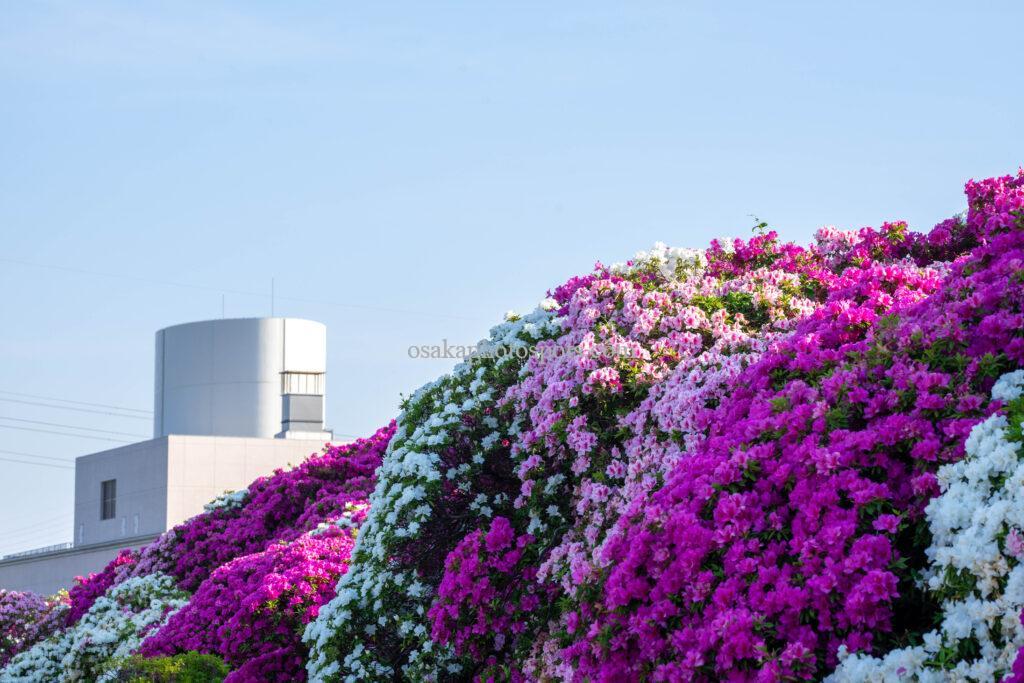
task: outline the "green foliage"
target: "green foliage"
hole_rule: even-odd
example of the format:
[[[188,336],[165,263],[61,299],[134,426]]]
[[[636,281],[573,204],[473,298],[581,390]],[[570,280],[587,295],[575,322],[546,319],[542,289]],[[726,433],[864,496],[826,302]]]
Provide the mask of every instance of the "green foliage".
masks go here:
[[[1012,442],[1020,443],[1024,443],[1024,395],[1012,401],[1006,406],[1007,428],[1007,439]]]
[[[953,644],[944,646],[927,662],[928,666],[947,671],[954,669],[960,662],[976,660],[982,651],[976,638],[972,636],[957,641]]]
[[[754,220],[754,224],[750,231],[756,235],[765,235],[770,231],[768,222],[762,220],[756,215],[750,213],[750,217]]]
[[[230,671],[227,664],[216,656],[191,651],[173,656],[150,658],[136,656],[113,662],[108,669],[114,675],[109,680],[121,683],[221,683]]]
[[[947,566],[941,586],[935,593],[938,600],[944,601],[951,600],[965,600],[974,594],[977,588],[977,578],[967,569],[955,569],[951,566]]]

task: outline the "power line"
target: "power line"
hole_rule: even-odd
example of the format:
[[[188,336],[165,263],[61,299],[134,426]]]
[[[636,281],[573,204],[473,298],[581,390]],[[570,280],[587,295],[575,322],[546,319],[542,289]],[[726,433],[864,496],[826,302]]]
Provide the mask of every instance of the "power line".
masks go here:
[[[28,267],[49,269],[101,277],[116,278],[153,284],[240,295],[267,298],[267,293],[232,289],[140,277],[126,274],[94,271],[73,267],[37,263],[1,257],[0,261]],[[337,302],[271,295],[272,299],[302,303],[333,306],[352,309],[424,316],[438,318],[457,319],[478,322],[477,319],[466,316],[357,304],[345,302]]]
[[[4,536],[5,540],[15,540],[18,542],[25,542],[26,537],[31,538],[33,535],[41,533],[51,529],[68,527],[73,519],[73,513],[69,513],[64,518],[19,529],[9,532]]]
[[[55,544],[44,541],[40,541],[39,536],[52,538],[54,536],[58,535],[66,537],[71,536],[71,524],[61,527],[54,527],[50,529],[41,530],[37,537],[32,537],[14,540],[9,545],[5,545],[2,551],[0,551],[0,558],[7,558],[13,555],[18,555],[23,552],[35,550],[48,547]]]
[[[21,535],[43,528],[49,528],[55,526],[68,524],[74,517],[75,511],[72,509],[57,516],[38,520],[22,526],[14,528],[3,536],[4,541],[13,536]],[[27,519],[23,517],[20,519]]]
[[[75,511],[71,510],[56,516],[41,519],[31,523],[13,529],[7,534],[17,534],[40,527],[51,526],[58,523],[63,523],[73,516]]]
[[[43,400],[52,401],[97,407],[148,414],[152,415],[152,411],[135,408],[112,405],[100,403],[89,402],[37,395],[4,390],[0,390],[0,394],[3,394]]]
[[[21,456],[33,458],[38,458],[57,461],[57,462],[68,463],[69,459],[24,452],[2,449],[0,449],[0,453],[11,455]]]
[[[4,549],[0,554],[1,558],[8,558],[12,556],[19,556],[23,553],[31,552],[41,548],[46,548],[50,545],[56,545],[60,543],[71,543],[71,541],[59,541],[56,543],[40,546],[37,541],[29,545],[24,541],[20,543]],[[47,532],[47,536],[53,536],[59,534],[59,530],[55,529]],[[70,534],[60,534],[63,536],[70,536]]]
[[[148,435],[111,430],[100,429],[52,422],[28,419],[5,416],[0,416],[0,419],[13,421],[30,424],[69,429],[74,429],[100,433],[135,437],[148,438]]]
[[[11,554],[13,548],[22,547],[31,544],[31,547],[40,547],[39,536],[46,536],[63,531],[65,532],[73,530],[73,517],[69,516],[65,520],[51,524],[47,526],[27,531],[22,533],[5,535],[3,539],[3,552],[0,552],[0,556]]]
[[[76,437],[126,444],[135,443],[132,441],[84,434],[80,434],[43,429],[38,429],[34,428],[0,424],[0,428],[4,428],[25,431],[58,435]]]
[[[46,526],[20,533],[7,535],[3,539],[9,544],[5,546],[5,550],[1,555],[11,554],[11,548],[28,546],[30,550],[39,546],[37,539],[40,535],[48,535],[73,528],[73,516],[69,516],[65,520],[53,523]]]
[[[5,542],[4,551],[0,552],[0,556],[11,553],[11,548],[30,544],[34,544],[29,547],[39,547],[33,539],[40,534],[50,534],[62,529],[67,529],[72,523],[75,512],[72,510],[56,516],[38,520],[3,533],[2,538]]]
[[[133,419],[151,421],[153,418],[143,415],[130,415],[109,411],[96,410],[72,406],[62,406],[18,399],[6,398],[0,397],[0,401],[56,409],[112,416]]]
[[[42,462],[36,462],[0,456],[0,461],[29,465],[47,467],[68,470],[75,470],[74,466],[68,465],[64,465]]]

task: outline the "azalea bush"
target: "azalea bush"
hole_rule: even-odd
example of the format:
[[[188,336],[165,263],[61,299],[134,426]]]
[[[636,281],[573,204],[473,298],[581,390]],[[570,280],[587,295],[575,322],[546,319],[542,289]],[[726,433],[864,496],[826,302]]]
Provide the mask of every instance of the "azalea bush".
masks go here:
[[[293,469],[257,479],[245,492],[211,507],[206,513],[190,520],[175,529],[173,550],[162,552],[171,564],[164,570],[179,578],[183,587],[194,591],[217,568],[240,556],[262,551],[272,542],[293,540],[321,523],[343,516],[347,505],[365,500],[374,486],[374,471],[380,463],[381,453],[391,437],[393,426],[381,429],[368,439],[360,439],[352,443],[328,448],[324,453],[311,457]]]
[[[936,627],[923,635],[920,644],[871,655],[840,650],[840,664],[830,677],[831,681],[883,681],[903,678],[925,681],[942,681],[952,676],[961,681],[989,681],[1007,673],[1024,642],[1024,632],[1019,615],[1024,606],[1024,440],[1021,433],[1024,426],[1024,371],[1017,370],[998,379],[992,391],[993,397],[1005,404],[1005,414],[991,416],[973,428],[966,441],[966,457],[937,471],[941,493],[929,502],[925,512],[932,543],[927,550],[928,565],[923,577],[927,591],[941,603]]]
[[[750,676],[817,678],[835,666],[840,651],[882,651],[907,644],[929,629],[939,606],[914,583],[915,572],[924,569],[927,543],[922,510],[938,489],[936,467],[962,457],[967,432],[996,407],[985,399],[1000,373],[1021,364],[1024,329],[1021,324],[1023,232],[1018,224],[1022,178],[1004,179],[967,187],[971,209],[964,225],[917,243],[944,242],[947,234],[963,233],[972,247],[948,265],[923,268],[906,260],[886,265],[865,262],[844,271],[826,306],[739,378],[729,401],[722,403],[704,442],[675,468],[663,487],[618,524],[621,529],[602,552],[610,566],[586,612],[586,628],[572,630],[559,642],[579,673],[592,676],[715,677],[739,670]]]
[[[125,656],[161,658],[204,652],[226,663],[228,681],[301,680],[565,681],[790,680],[871,681],[1024,680],[1024,397],[1024,177],[1023,173],[966,184],[967,211],[921,233],[898,221],[854,231],[823,227],[807,247],[786,242],[761,222],[747,239],[716,239],[703,251],[656,246],[625,263],[596,267],[553,288],[534,312],[508,315],[462,364],[408,396],[396,421],[367,439],[326,451],[209,503],[203,513],[79,583],[54,621],[67,625],[50,636],[15,635],[22,650],[0,674],[0,681],[55,674],[68,661],[73,676],[125,674]],[[158,584],[162,589],[125,605],[124,594]],[[25,614],[42,609],[27,599]]]
[[[76,577],[74,586],[69,590],[68,595],[70,605],[65,618],[65,626],[72,626],[85,614],[95,601],[107,591],[116,581],[118,577],[131,570],[138,559],[138,554],[132,550],[124,549],[101,571],[84,577]]]
[[[402,674],[411,679],[426,676],[439,669],[456,676],[461,667],[447,647],[436,645],[430,638],[427,611],[443,571],[445,556],[464,533],[506,506],[515,492],[511,484],[510,444],[523,420],[497,405],[501,387],[513,385],[535,342],[557,334],[552,311],[539,309],[531,315],[506,321],[492,329],[477,358],[460,364],[453,373],[419,389],[406,401],[377,477],[366,522],[360,530],[349,571],[340,579],[337,595],[306,630],[304,638],[313,653],[309,668],[314,678],[336,675],[341,669],[370,681]]]
[[[516,384],[508,388],[501,403],[528,417],[527,427],[512,441],[516,494],[510,510],[526,524],[522,532],[530,539],[524,551],[539,561],[502,581],[522,586],[520,618],[499,639],[501,656],[526,659],[524,651],[512,656],[519,643],[525,645],[548,616],[554,594],[574,595],[595,573],[590,557],[625,504],[653,488],[699,434],[730,381],[798,318],[816,307],[814,298],[830,274],[822,261],[791,245],[780,245],[774,233],[766,232],[747,243],[724,241],[707,254],[658,247],[623,266],[600,268],[588,278],[571,281],[554,292],[564,333],[556,339],[540,342]],[[507,617],[497,603],[492,615],[453,612],[449,596],[442,596],[443,604],[433,610],[435,638],[447,643],[445,625],[437,620],[446,604],[447,619],[503,623]],[[748,258],[750,246],[763,252],[760,259]],[[537,578],[550,587],[537,591]],[[478,639],[489,638],[475,626]],[[778,261],[775,271],[765,266]],[[659,440],[658,431],[671,436]]]
[[[339,576],[345,571],[352,546],[351,532],[332,527],[321,534],[303,536],[295,541],[272,543],[265,551],[237,558],[215,570],[192,597],[187,605],[175,614],[163,628],[143,644],[140,653],[147,656],[194,651],[219,655],[234,669],[228,677],[229,682],[277,680],[305,680],[305,659],[299,636],[301,629],[315,617],[320,606],[333,596]]]
[[[475,359],[413,396],[400,417],[398,437],[385,457],[367,526],[376,532],[358,539],[352,569],[339,583],[339,595],[305,632],[314,652],[309,669],[315,679],[376,679],[384,676],[568,680],[821,678],[853,653],[891,652],[919,643],[942,615],[942,597],[914,580],[928,569],[929,533],[924,509],[940,489],[939,468],[963,457],[969,431],[1001,406],[988,395],[995,380],[1021,364],[1021,193],[1019,176],[968,184],[969,213],[917,234],[901,222],[853,232],[823,229],[809,248],[784,243],[762,226],[750,240],[716,240],[704,253],[658,247],[625,264],[571,279],[525,320],[543,333],[512,339],[531,348],[512,377],[489,375],[491,358]],[[455,390],[468,385],[484,399],[489,431],[466,444],[478,421],[478,402]],[[970,647],[942,654],[942,672],[972,661]],[[477,470],[497,443],[509,463],[494,462],[483,478]],[[415,538],[426,531],[435,552],[417,556]],[[451,505],[461,499],[478,503],[467,515]],[[435,573],[440,553],[448,553],[443,574]]]
[[[129,579],[115,586],[95,601],[76,623],[15,656],[0,673],[0,681],[33,683],[40,681],[97,681],[112,680],[116,674],[107,666],[111,660],[126,658],[139,647],[143,639],[166,621],[172,613],[186,604],[188,594],[178,588],[171,577],[160,573]]]
[[[0,667],[4,666],[13,656],[52,634],[62,626],[67,612],[69,599],[66,591],[47,597],[30,592],[0,590]]]
[[[170,530],[141,551],[122,550],[102,571],[77,580],[69,595],[44,615],[45,601],[37,596],[11,596],[11,608],[0,614],[11,617],[10,646],[3,650],[7,658],[24,649],[0,673],[0,681],[131,680],[132,672],[146,669],[129,657],[140,652],[165,662],[168,676],[186,660],[167,659],[193,651],[215,656],[232,668],[224,674],[234,681],[302,680],[308,653],[300,638],[302,628],[317,615],[318,607],[334,596],[337,579],[346,569],[355,534],[367,514],[366,498],[374,485],[374,473],[395,427],[388,425],[369,438],[342,445],[330,445],[290,470],[280,470],[256,481],[245,490],[227,493],[208,505],[203,513]]]
[[[112,678],[109,683],[219,683],[225,679],[229,670],[226,664],[215,656],[190,652],[172,656],[147,658],[140,656],[133,656],[123,660],[117,660],[111,663]]]

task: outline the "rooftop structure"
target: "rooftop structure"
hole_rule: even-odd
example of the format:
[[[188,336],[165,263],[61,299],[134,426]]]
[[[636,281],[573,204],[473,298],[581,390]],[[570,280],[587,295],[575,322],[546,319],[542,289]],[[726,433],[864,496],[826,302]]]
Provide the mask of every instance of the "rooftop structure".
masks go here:
[[[17,553],[0,559],[0,588],[51,593],[71,585],[75,576],[98,571],[122,548],[143,547],[168,529],[203,511],[205,504],[226,491],[240,490],[257,478],[299,463],[333,438],[324,425],[326,374],[326,328],[322,323],[294,318],[217,319],[168,327],[156,333],[154,409],[154,439],[82,456],[75,460],[74,542]]]

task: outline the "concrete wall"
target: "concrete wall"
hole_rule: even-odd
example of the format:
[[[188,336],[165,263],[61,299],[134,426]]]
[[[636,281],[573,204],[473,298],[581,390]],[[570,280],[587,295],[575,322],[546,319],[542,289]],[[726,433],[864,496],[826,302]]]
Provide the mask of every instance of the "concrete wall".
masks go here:
[[[138,548],[151,542],[155,537],[150,536],[124,539],[111,543],[88,546],[44,554],[0,561],[0,587],[9,590],[32,591],[45,595],[53,594],[62,588],[71,588],[76,576],[83,576],[101,570],[117,553],[121,548]]]
[[[259,319],[227,319],[196,322],[168,327],[156,333],[154,437],[176,434],[270,438],[281,431],[282,415],[281,372],[326,373],[326,326],[313,321],[288,318],[263,318]]]
[[[276,469],[298,464],[323,448],[324,440],[248,438],[209,436],[171,435],[81,457],[76,460],[74,541],[76,545],[110,542],[134,536],[158,534],[203,511],[203,506],[222,493],[243,488],[259,477],[269,475]],[[112,520],[101,520],[101,482],[110,479],[117,481],[116,514]]]
[[[171,527],[203,511],[203,506],[222,493],[247,487],[256,478],[270,474],[276,469],[299,464],[312,454],[320,451],[325,443],[321,440],[271,439],[172,435],[166,438],[169,444],[168,458],[167,525]]]
[[[171,435],[81,457],[76,460],[75,509],[75,548],[31,556],[0,560],[0,588],[50,593],[71,585],[74,577],[98,571],[124,547],[140,547],[167,529],[203,512],[204,505],[222,493],[247,487],[252,481],[277,469],[299,464],[314,453],[321,452],[323,440],[242,438],[236,437]],[[117,480],[116,514],[113,520],[101,520],[101,482],[109,479]]]
[[[168,439],[163,437],[76,458],[73,542],[77,545],[111,542],[130,537],[159,534],[167,528]],[[101,481],[116,479],[116,513],[113,519],[101,521]]]

